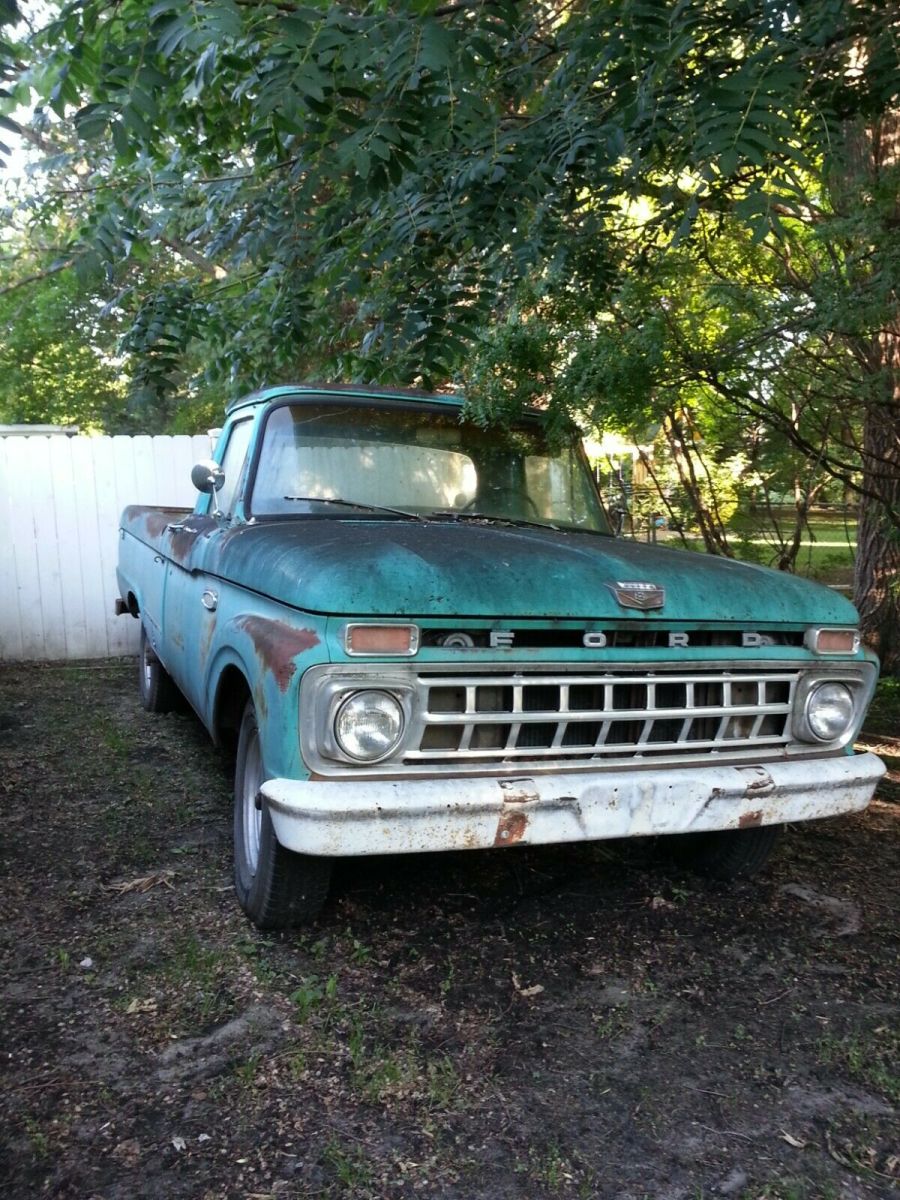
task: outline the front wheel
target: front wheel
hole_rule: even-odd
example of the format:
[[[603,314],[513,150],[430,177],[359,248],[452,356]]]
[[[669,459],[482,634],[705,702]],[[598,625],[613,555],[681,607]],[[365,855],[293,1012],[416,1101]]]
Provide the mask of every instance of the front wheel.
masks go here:
[[[755,874],[765,865],[778,840],[783,826],[776,824],[745,829],[714,831],[680,836],[674,839],[676,854],[680,862],[694,871],[715,879],[727,881]]]
[[[331,860],[294,853],[286,849],[278,842],[270,816],[259,791],[266,779],[255,708],[251,699],[245,709],[240,730],[235,771],[234,802],[234,878],[239,904],[259,929],[282,929],[309,923],[319,914],[328,892],[332,866]]]

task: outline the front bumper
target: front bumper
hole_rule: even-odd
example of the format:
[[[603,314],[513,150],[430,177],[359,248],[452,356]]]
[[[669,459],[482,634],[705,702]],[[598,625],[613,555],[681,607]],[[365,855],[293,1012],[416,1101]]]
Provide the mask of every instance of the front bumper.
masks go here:
[[[744,828],[825,817],[865,809],[885,768],[875,754],[865,754],[754,765],[707,765],[577,773],[435,779],[316,781],[269,779],[262,788],[279,842],[293,851],[322,856],[353,856],[485,848],[523,844],[545,844]]]

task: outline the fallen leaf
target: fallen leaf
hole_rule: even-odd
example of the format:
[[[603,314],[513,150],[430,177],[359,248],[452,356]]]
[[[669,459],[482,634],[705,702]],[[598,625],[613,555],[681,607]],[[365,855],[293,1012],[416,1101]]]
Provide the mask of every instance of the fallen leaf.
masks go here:
[[[151,998],[145,999],[133,998],[124,1011],[127,1015],[146,1014],[157,1012],[157,1001]]]
[[[674,903],[661,896],[654,896],[645,902],[653,911],[662,910],[673,910],[677,907]]]
[[[785,1131],[781,1131],[781,1136],[784,1141],[793,1147],[798,1148],[805,1148],[807,1144],[806,1142],[796,1138]]]
[[[163,869],[156,872],[129,880],[110,884],[109,889],[121,894],[133,892],[144,893],[157,886],[164,886],[173,891],[173,880],[176,872],[168,869]]]
[[[137,1139],[127,1139],[117,1144],[112,1151],[112,1156],[131,1166],[135,1165],[139,1161],[141,1154],[141,1146]]]
[[[542,993],[545,989],[543,985],[537,984],[523,988],[520,983],[518,976],[512,972],[512,981],[515,989],[518,994],[526,998],[533,997]]]
[[[171,1139],[171,1143],[175,1150],[180,1152],[186,1150],[186,1142],[183,1136],[176,1136]]]

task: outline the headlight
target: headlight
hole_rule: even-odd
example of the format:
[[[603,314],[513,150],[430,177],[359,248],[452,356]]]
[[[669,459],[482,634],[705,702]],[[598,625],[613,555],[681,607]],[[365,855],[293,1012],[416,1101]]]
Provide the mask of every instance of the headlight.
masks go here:
[[[347,756],[361,762],[373,762],[385,757],[397,747],[403,734],[404,722],[403,710],[398,700],[386,691],[367,690],[354,693],[341,703],[334,720],[334,734],[338,745]]]
[[[835,741],[843,736],[849,729],[854,718],[854,703],[851,691],[844,683],[831,681],[818,684],[811,689],[805,702],[805,715],[808,728],[815,737],[825,742]]]

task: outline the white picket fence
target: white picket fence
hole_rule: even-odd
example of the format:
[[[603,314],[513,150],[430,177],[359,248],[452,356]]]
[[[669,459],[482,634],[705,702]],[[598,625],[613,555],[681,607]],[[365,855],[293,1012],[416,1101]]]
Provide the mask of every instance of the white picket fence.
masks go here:
[[[0,436],[0,661],[47,661],[111,657],[137,652],[138,622],[114,615],[119,516],[127,504],[193,506],[197,494],[190,482],[191,465],[210,454],[209,436],[68,437],[64,436]]]

